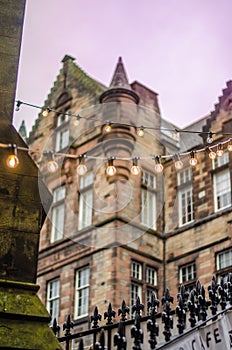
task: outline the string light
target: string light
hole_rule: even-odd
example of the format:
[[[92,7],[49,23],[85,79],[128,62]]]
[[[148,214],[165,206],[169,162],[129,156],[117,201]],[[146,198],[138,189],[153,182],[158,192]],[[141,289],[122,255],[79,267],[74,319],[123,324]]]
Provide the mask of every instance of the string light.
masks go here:
[[[112,176],[116,174],[116,170],[117,171],[115,166],[113,164],[114,158],[112,157],[108,159],[108,165],[106,169],[106,172],[108,176]]]
[[[112,128],[111,126],[111,122],[108,122],[105,126],[104,130],[106,130],[104,131],[108,133],[111,132]]]
[[[86,164],[85,166],[85,161],[86,155],[80,155],[79,158],[79,165],[77,166],[77,170],[76,170],[78,175],[82,176],[85,175],[88,170]]]
[[[138,175],[139,174],[141,170],[139,166],[138,165],[138,158],[133,158],[132,161],[131,173],[134,175]]]
[[[17,146],[14,144],[8,146],[11,148],[11,153],[7,158],[6,163],[9,168],[16,168],[19,164],[19,160],[17,154]]]
[[[182,129],[173,128],[157,127],[141,126],[141,127],[130,124],[121,123],[121,125],[126,125],[128,126],[135,127],[139,129],[144,128],[142,129],[146,129],[162,131],[169,131],[175,133],[181,133],[200,134],[198,135],[206,134],[208,135],[207,140],[208,144],[213,142],[213,135],[215,134],[228,135],[232,135],[232,133],[211,132],[205,131],[201,131]],[[25,102],[17,100],[16,101],[17,105],[24,105],[39,109],[43,112],[44,108],[40,106]],[[111,126],[113,125],[111,124],[115,124],[120,125],[119,121],[115,122],[111,121],[106,125]],[[60,113],[56,109],[48,107],[49,111],[52,111],[56,113]],[[98,121],[102,123],[102,119],[95,118],[91,118],[91,120],[93,120]],[[79,116],[80,118],[89,120],[88,119],[90,118],[83,116]],[[77,116],[69,113],[70,116],[75,117]],[[108,132],[112,131],[111,130],[110,128]]]
[[[174,156],[174,164],[176,169],[179,170],[183,168],[183,163],[180,159],[180,158],[179,154],[178,154]]]
[[[210,159],[214,160],[216,158],[217,154],[208,147],[207,146],[206,150],[208,154]]]
[[[190,156],[189,164],[194,167],[195,165],[196,167],[197,162],[198,162],[196,157],[195,156],[195,152],[193,151],[191,151]]]
[[[207,139],[207,143],[211,144],[213,141],[213,136],[212,132],[209,132],[208,135]]]
[[[222,156],[224,152],[223,146],[220,142],[217,146],[217,156],[220,157]]]
[[[139,137],[143,137],[144,135],[144,128],[142,125],[141,127],[137,129],[137,134]]]
[[[155,156],[155,163],[156,161],[155,168],[155,172],[160,173],[163,171],[163,165],[161,163],[161,157],[159,156]]]
[[[230,151],[231,153],[232,149],[232,139],[229,139],[229,141],[227,147],[228,151]]]
[[[57,172],[58,168],[59,168],[58,164],[55,160],[54,153],[53,151],[49,151],[44,153],[47,158],[47,168],[49,173],[53,173]]]

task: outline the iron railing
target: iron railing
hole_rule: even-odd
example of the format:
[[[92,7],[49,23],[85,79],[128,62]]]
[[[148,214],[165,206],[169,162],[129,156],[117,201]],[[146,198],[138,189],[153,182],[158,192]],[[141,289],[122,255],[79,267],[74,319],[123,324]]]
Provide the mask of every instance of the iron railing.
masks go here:
[[[154,292],[151,296],[151,300],[147,304],[146,314],[144,317],[144,306],[138,297],[135,305],[129,308],[123,299],[121,307],[118,310],[119,322],[112,322],[116,316],[116,312],[112,308],[111,302],[108,307],[108,310],[104,312],[104,316],[105,324],[101,324],[102,320],[102,316],[95,307],[93,315],[89,318],[93,328],[80,332],[75,332],[75,324],[71,320],[70,314],[63,326],[63,335],[60,336],[60,328],[55,319],[52,328],[59,341],[63,346],[65,350],[85,349],[102,350],[109,350],[113,349],[122,350],[131,349],[135,350],[146,349],[160,349],[170,344],[179,337],[182,337],[197,328],[217,319],[222,314],[232,309],[232,273],[229,273],[226,279],[222,278],[219,284],[214,276],[208,288],[207,299],[205,289],[198,280],[194,289],[188,292],[182,284],[177,295],[177,306],[172,308],[174,299],[170,294],[168,289],[166,289],[160,303]],[[163,310],[158,312],[159,307]],[[127,319],[130,314],[131,318]]]

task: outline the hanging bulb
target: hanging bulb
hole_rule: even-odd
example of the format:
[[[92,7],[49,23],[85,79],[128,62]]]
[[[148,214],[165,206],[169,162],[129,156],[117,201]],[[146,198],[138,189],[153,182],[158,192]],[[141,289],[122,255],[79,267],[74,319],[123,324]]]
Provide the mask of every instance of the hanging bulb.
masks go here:
[[[85,157],[87,156],[83,155],[80,155],[79,158],[79,165],[77,167],[77,174],[81,176],[85,175],[87,171],[88,170],[86,165],[85,164]]]
[[[104,130],[106,130],[104,131],[108,133],[111,132],[112,128],[111,126],[111,122],[108,122],[105,126]]]
[[[139,166],[138,165],[138,158],[133,158],[132,163],[131,172],[133,175],[137,175],[139,174],[141,170]]]
[[[142,125],[141,127],[137,129],[137,135],[141,137],[145,136],[144,135],[144,128]]]
[[[19,160],[17,154],[17,148],[15,144],[11,145],[9,145],[12,151],[11,150],[11,154],[7,157],[6,163],[9,168],[16,168],[19,164]]]
[[[183,168],[183,163],[180,159],[179,155],[175,155],[174,158],[174,164],[176,169],[179,170]]]
[[[162,165],[160,160],[160,156],[156,156],[155,159],[156,164],[155,165],[155,170],[157,173],[161,173],[163,170],[163,165]]]
[[[44,111],[43,109],[42,115],[43,117],[47,117],[50,111],[50,109],[48,106]]]
[[[80,116],[78,115],[77,114],[74,118],[74,123],[73,121],[74,126],[78,126],[80,122]]]
[[[190,156],[189,164],[192,166],[196,166],[197,162],[198,162],[196,157],[195,156],[195,152],[193,151],[191,151]]]
[[[222,156],[224,152],[223,146],[220,142],[217,147],[217,156],[220,157]]]
[[[116,174],[116,168],[113,164],[113,162],[114,158],[110,158],[109,160],[108,158],[108,165],[106,169],[106,172],[108,176],[112,176]]]
[[[208,135],[207,139],[207,143],[211,144],[213,141],[213,136],[212,132],[209,132]]]
[[[49,173],[55,173],[58,169],[59,168],[58,164],[55,160],[53,151],[50,151],[46,153],[47,161],[47,169]]]
[[[16,104],[16,106],[15,111],[19,111],[20,109],[20,105],[21,107],[22,102],[18,100]]]
[[[210,159],[214,160],[216,158],[217,154],[214,152],[208,147],[207,146],[206,150],[208,154]]]
[[[229,139],[229,142],[227,147],[228,151],[230,151],[231,153],[232,149],[232,139]]]

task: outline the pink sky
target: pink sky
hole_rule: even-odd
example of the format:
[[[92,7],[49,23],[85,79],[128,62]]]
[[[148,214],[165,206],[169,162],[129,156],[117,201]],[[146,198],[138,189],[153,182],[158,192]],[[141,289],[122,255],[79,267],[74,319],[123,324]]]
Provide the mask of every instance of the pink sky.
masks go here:
[[[122,56],[130,82],[137,80],[158,93],[162,117],[181,127],[189,124],[211,112],[227,81],[232,79],[232,35],[231,24],[232,0],[97,0],[68,0],[64,1],[52,0],[27,0],[22,47],[21,52],[16,98],[26,102],[42,106],[62,66],[61,61],[66,53],[76,58],[76,62],[87,74],[105,84],[109,85],[118,57]],[[29,131],[37,115],[37,110],[22,105],[20,111],[14,113],[14,123],[17,128],[24,118]]]

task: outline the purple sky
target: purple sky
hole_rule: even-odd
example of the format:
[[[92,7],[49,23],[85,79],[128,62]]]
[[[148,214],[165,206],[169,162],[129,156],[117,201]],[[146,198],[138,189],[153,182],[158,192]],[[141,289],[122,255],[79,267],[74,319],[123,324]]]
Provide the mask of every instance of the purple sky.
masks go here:
[[[158,93],[162,116],[176,124],[183,127],[206,115],[211,111],[227,81],[232,79],[232,35],[231,24],[232,0],[95,0],[68,0],[64,1],[52,0],[27,0],[22,47],[21,52],[16,98],[29,103],[42,105],[48,94],[62,66],[61,61],[66,53],[76,58],[76,62],[87,74],[105,84],[109,85],[118,57],[122,56],[130,82],[137,80]],[[38,113],[34,108],[22,106],[20,111],[14,113],[14,123],[17,128],[24,118],[29,131]]]

